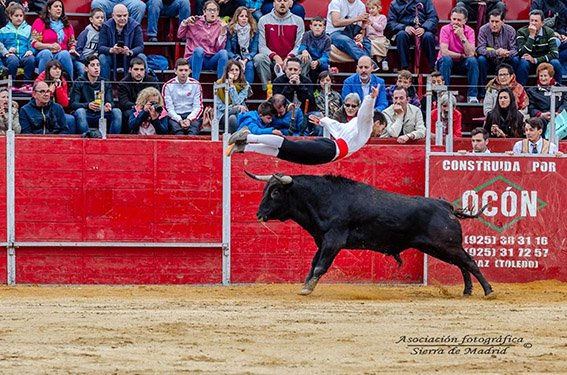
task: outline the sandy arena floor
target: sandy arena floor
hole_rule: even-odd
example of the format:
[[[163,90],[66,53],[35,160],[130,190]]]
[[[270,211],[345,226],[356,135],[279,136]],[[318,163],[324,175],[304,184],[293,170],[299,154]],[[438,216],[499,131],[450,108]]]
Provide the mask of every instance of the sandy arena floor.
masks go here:
[[[474,296],[467,298],[460,297],[461,287],[409,287],[320,284],[312,296],[297,296],[300,285],[265,285],[222,287],[164,286],[75,286],[40,287],[34,286],[0,287],[0,374],[148,374],[196,373],[219,374],[308,374],[461,373],[567,373],[567,284],[552,281],[523,284],[493,284],[497,294],[491,299],[482,298],[480,285],[475,284]]]

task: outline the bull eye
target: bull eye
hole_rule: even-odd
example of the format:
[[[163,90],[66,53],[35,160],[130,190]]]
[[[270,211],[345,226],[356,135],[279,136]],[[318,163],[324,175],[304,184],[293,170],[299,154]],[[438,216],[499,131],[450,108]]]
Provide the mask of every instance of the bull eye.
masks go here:
[[[274,198],[278,197],[280,193],[279,190],[276,189],[271,192],[271,197]]]

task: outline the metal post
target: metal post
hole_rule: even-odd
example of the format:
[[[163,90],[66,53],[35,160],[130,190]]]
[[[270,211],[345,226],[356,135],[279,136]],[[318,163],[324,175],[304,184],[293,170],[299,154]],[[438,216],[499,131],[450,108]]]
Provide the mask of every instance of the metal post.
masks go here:
[[[226,156],[223,151],[223,175],[222,192],[223,196],[222,221],[222,284],[226,286],[230,285],[231,277],[231,198],[231,158]],[[225,132],[223,136],[223,150],[226,150],[228,144],[229,134]]]
[[[556,91],[554,86],[551,87],[550,109],[551,117],[547,127],[549,130],[549,135],[548,137],[550,142],[559,145],[557,137],[555,119],[555,115],[556,107],[555,103],[556,95],[561,95],[561,92]]]
[[[446,152],[450,153],[453,152],[453,107],[454,109],[452,98],[452,94],[448,92],[447,91],[448,103],[449,106],[448,113],[447,136],[446,141]],[[438,113],[443,109],[439,108]]]
[[[324,89],[325,101],[325,117],[329,117],[329,98],[330,88],[330,84],[326,84]],[[330,133],[328,129],[327,128],[323,128],[323,136],[326,138],[330,138]]]
[[[15,240],[15,134],[13,129],[12,116],[12,80],[10,76],[8,83],[8,130],[6,133],[6,184],[7,240],[7,285],[15,285],[16,281],[16,263]]]
[[[101,79],[101,88],[100,93],[101,97],[100,102],[101,104],[100,109],[99,130],[102,136],[102,140],[107,138],[107,125],[105,117],[105,81]]]
[[[229,133],[228,129],[229,125],[229,103],[230,87],[229,82],[227,79],[225,82],[225,113],[224,120],[225,118],[224,124],[225,130],[224,128],[224,133],[227,134]],[[218,136],[217,139],[218,141]]]

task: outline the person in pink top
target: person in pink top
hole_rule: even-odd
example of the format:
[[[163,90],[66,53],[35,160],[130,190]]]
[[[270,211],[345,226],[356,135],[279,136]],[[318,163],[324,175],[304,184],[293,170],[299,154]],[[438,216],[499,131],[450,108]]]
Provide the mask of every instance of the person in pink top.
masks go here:
[[[228,60],[228,51],[225,49],[227,37],[227,26],[219,17],[219,5],[213,0],[207,0],[203,8],[204,12],[204,16],[191,16],[181,22],[177,34],[178,38],[185,38],[186,42],[184,58],[188,60],[191,65],[193,78],[199,80],[202,69],[216,69],[217,73],[217,79],[221,78]]]
[[[466,25],[468,15],[466,9],[461,7],[456,7],[451,10],[450,24],[443,26],[440,31],[439,41],[440,45],[440,51],[438,55],[437,66],[444,79],[446,84],[449,85],[452,73],[464,74],[468,76],[467,98],[469,103],[477,103],[479,71],[478,61],[475,56],[475,37],[474,30],[470,27]]]
[[[371,54],[379,66],[385,71],[389,71],[389,66],[386,57],[390,43],[389,39],[383,35],[387,24],[387,17],[380,13],[382,9],[381,0],[368,0],[367,5],[367,9],[369,16],[367,21],[363,21],[363,28],[365,29],[366,35],[371,42]]]
[[[76,45],[76,41],[74,31],[65,13],[63,2],[60,0],[48,0],[42,11],[32,25],[31,40],[32,38],[31,46],[40,52],[37,53],[38,67],[38,73],[43,72],[48,61],[54,58],[60,61],[69,78],[73,80],[73,68],[72,55],[79,56],[75,49]]]

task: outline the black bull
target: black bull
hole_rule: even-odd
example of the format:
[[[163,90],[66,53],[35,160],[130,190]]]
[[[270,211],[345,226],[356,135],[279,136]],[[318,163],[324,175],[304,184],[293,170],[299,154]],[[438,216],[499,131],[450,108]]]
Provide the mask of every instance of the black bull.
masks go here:
[[[472,215],[455,208],[447,201],[415,196],[408,196],[384,191],[340,176],[286,175],[257,176],[246,172],[252,178],[267,182],[257,214],[259,221],[278,220],[293,220],[311,234],[318,248],[300,294],[311,294],[319,280],[327,271],[341,249],[367,249],[391,255],[401,264],[400,253],[409,248],[414,248],[443,261],[455,265],[461,270],[464,280],[464,295],[472,294],[471,272],[483,287],[485,295],[492,293],[492,288],[481,273],[474,260],[462,247],[462,231],[459,219],[478,217],[482,212]]]

